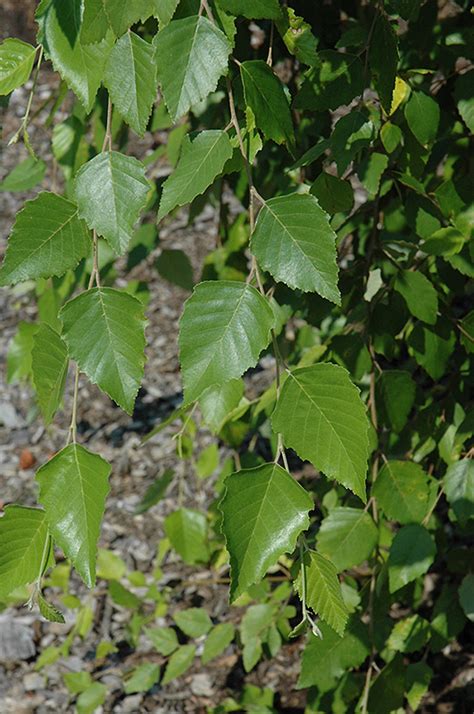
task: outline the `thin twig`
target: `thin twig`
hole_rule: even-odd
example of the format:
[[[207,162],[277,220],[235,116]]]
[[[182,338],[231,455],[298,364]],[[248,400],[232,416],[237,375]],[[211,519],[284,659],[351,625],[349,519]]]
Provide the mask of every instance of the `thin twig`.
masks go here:
[[[75,369],[74,384],[73,395],[72,412],[71,421],[69,429],[69,435],[68,442],[71,441],[75,444],[76,443],[77,429],[77,411],[78,397],[79,375],[79,367],[77,364]]]

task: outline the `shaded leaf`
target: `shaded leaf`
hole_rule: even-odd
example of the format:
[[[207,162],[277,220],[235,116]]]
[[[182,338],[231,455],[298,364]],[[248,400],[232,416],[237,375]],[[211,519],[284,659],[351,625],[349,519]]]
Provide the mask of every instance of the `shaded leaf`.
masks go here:
[[[186,508],[180,508],[166,517],[164,524],[164,529],[166,534],[170,541],[172,546],[186,563],[191,564],[202,562],[207,562],[209,555],[207,544],[207,525],[206,518],[201,512]]]
[[[417,271],[413,271],[403,270],[398,273],[395,283],[395,289],[403,296],[412,315],[425,322],[432,325],[436,323],[438,306],[438,299],[436,290],[429,279],[424,275]]]
[[[343,211],[351,211],[354,200],[354,195],[350,182],[340,179],[323,171],[311,185],[310,193],[316,197],[322,209],[331,214]]]
[[[359,564],[370,557],[378,541],[378,531],[369,513],[361,509],[345,507],[338,507],[331,510],[322,522],[317,538],[317,544],[318,550],[329,558],[339,572]]]
[[[179,648],[171,656],[168,662],[166,670],[162,682],[163,686],[185,673],[189,669],[193,662],[196,652],[196,647],[190,644],[179,646]]]
[[[240,69],[246,105],[251,109],[257,128],[261,130],[266,138],[280,144],[287,142],[291,144],[294,140],[294,133],[289,104],[281,82],[267,63],[262,60],[250,60],[240,64]]]
[[[446,497],[458,520],[464,527],[469,519],[474,518],[474,460],[467,458],[459,461],[449,466],[443,480]]]
[[[413,462],[390,460],[383,465],[372,488],[372,493],[387,517],[404,524],[421,522],[426,515],[429,507],[430,491],[426,475],[421,466]]]
[[[32,376],[36,391],[39,406],[46,424],[50,423],[61,404],[63,396],[69,361],[66,345],[58,333],[46,324],[41,324],[34,335],[32,353]]]
[[[379,388],[384,411],[390,426],[397,432],[401,432],[407,422],[409,414],[414,404],[416,387],[414,380],[409,372],[402,370],[384,370],[380,378]]]
[[[425,575],[433,561],[436,553],[436,546],[430,534],[422,525],[411,524],[403,527],[399,530],[392,543],[390,550],[388,561],[389,588],[392,593],[421,576]]]
[[[280,5],[278,0],[220,0],[219,3],[223,9],[235,15],[241,15],[250,19],[259,19],[261,18],[276,19],[280,18],[281,12]]]
[[[162,476],[156,479],[148,488],[143,498],[136,507],[134,513],[139,514],[146,512],[153,506],[157,504],[164,496],[168,488],[174,477],[174,471],[171,469],[166,469]]]
[[[132,671],[131,676],[126,679],[124,683],[124,690],[126,694],[130,694],[140,692],[146,692],[151,689],[158,680],[160,675],[160,666],[151,662],[145,662],[137,667]]]
[[[233,640],[235,635],[235,626],[231,623],[218,623],[211,631],[206,639],[201,659],[203,664],[206,664],[224,652],[224,651]]]
[[[370,67],[374,84],[379,96],[382,105],[386,113],[390,113],[398,63],[398,48],[396,35],[393,28],[385,14],[379,13],[375,21],[371,38],[368,55]]]
[[[328,49],[318,53],[314,61],[315,66],[307,72],[300,91],[295,99],[294,106],[298,109],[307,109],[321,111],[337,109],[341,105],[347,105],[357,96],[362,94],[364,86],[364,69],[361,60],[353,54]]]
[[[405,107],[405,116],[410,129],[418,141],[424,146],[433,142],[437,134],[440,117],[440,109],[436,100],[421,91],[413,91]]]
[[[13,192],[18,192],[27,191],[34,187],[43,180],[46,170],[46,165],[44,161],[35,159],[32,157],[28,157],[14,167],[12,171],[0,182],[0,191]]]

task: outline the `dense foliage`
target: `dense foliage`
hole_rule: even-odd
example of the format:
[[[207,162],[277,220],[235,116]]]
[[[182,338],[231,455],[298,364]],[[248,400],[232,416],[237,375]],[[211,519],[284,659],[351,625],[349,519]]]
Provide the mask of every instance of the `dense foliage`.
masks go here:
[[[89,588],[95,585],[97,547],[111,466],[80,444],[75,422],[81,409],[80,372],[131,415],[144,370],[146,292],[133,282],[125,290],[115,285],[114,261],[125,254],[129,268],[155,247],[155,234],[137,227],[140,217],[155,215],[160,225],[188,203],[190,222],[210,203],[220,213],[218,241],[184,307],[178,330],[184,402],[164,423],[175,423],[179,458],[191,460],[195,428],[209,428],[231,456],[222,466],[213,506],[204,514],[182,503],[166,519],[153,579],[125,571],[123,562],[100,550],[99,576],[107,580],[112,601],[132,609],[131,642],[143,631],[167,661],[162,684],[184,673],[196,658],[196,638],[204,638],[203,662],[211,661],[237,637],[247,672],[292,638],[305,638],[298,688],[308,688],[308,712],[386,712],[417,709],[442,663],[442,650],[456,637],[461,644],[474,611],[474,577],[467,547],[474,517],[473,416],[469,401],[474,333],[472,243],[474,185],[469,172],[474,113],[473,34],[467,2],[304,0],[41,0],[37,9],[38,47],[11,38],[0,44],[0,94],[7,96],[33,74],[32,95],[41,62],[49,61],[62,78],[50,120],[72,90],[75,97],[70,116],[52,130],[52,151],[64,177],[64,195],[42,191],[17,214],[0,274],[1,286],[23,285],[39,301],[38,323],[20,323],[8,356],[8,380],[30,380],[44,422],[51,423],[61,405],[70,362],[74,363],[72,417],[68,444],[37,471],[38,508],[9,505],[0,521],[0,597],[6,605],[29,585],[30,600],[48,620],[62,621],[62,615],[48,599],[49,587],[67,589],[68,569],[53,560],[56,545]],[[170,547],[187,563],[221,572],[230,561],[230,601],[248,607],[237,632],[231,622],[212,623],[203,608],[175,612],[176,629],[152,626],[154,618],[167,610],[166,588],[160,587],[161,559]],[[27,138],[31,99],[13,141],[23,140],[32,155],[3,180],[2,190],[28,190],[43,180],[44,167]],[[105,687],[83,672],[67,681],[81,711],[93,711],[106,697]],[[193,284],[189,260],[180,250],[165,250],[157,263],[162,276],[186,288]],[[65,592],[62,604],[79,609],[77,624],[63,647],[45,651],[40,667],[58,658],[91,624],[91,611]],[[168,130],[168,146],[159,145],[142,162],[126,151],[129,135]],[[160,667],[153,663],[140,665],[124,685],[127,692],[148,690],[160,678]],[[272,384],[249,399],[245,375],[262,367],[272,363]],[[141,512],[163,497],[174,476],[166,471],[144,497]],[[149,181],[146,171],[165,155],[173,168],[166,180]],[[196,458],[203,478],[216,468],[217,450],[213,445]],[[226,710],[272,711],[265,697],[257,702],[223,704]],[[105,642],[96,657],[106,657],[115,647]],[[147,588],[143,599],[133,593],[134,586]]]

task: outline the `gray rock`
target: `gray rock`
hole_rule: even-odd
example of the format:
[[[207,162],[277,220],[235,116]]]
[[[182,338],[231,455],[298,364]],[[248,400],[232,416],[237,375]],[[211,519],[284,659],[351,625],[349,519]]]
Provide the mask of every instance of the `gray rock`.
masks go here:
[[[34,635],[33,629],[18,622],[10,616],[0,616],[0,661],[6,662],[9,661],[18,661],[28,659],[35,655]]]
[[[197,696],[208,697],[212,697],[214,693],[212,682],[208,674],[204,673],[196,674],[192,677],[190,687],[193,694]]]

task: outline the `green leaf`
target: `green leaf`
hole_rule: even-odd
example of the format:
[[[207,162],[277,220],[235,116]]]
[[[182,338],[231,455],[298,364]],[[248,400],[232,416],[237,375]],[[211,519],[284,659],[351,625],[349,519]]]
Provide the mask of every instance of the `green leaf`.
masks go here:
[[[455,228],[450,226],[445,228],[441,228],[430,235],[423,243],[422,248],[423,252],[433,255],[451,256],[460,252],[463,247],[465,242],[465,238],[463,234]]]
[[[440,109],[438,104],[434,99],[423,92],[419,91],[413,91],[405,107],[405,117],[410,129],[421,145],[426,146],[432,143],[436,137],[440,118]]]
[[[54,193],[42,192],[35,199],[26,202],[23,208],[17,215],[9,240],[7,251],[0,272],[0,285],[7,285],[41,277],[60,276],[70,269],[75,268],[79,261],[88,254],[91,246],[86,226],[78,217],[78,209],[74,203]]]
[[[330,559],[338,572],[355,566],[368,559],[372,553],[378,541],[378,530],[369,513],[361,509],[345,507],[338,507],[331,510],[329,514],[322,522],[317,538],[317,546],[319,551]]]
[[[287,142],[291,144],[294,142],[294,132],[289,103],[281,82],[267,63],[262,60],[252,60],[241,63],[240,71],[244,92],[245,103],[251,110],[255,120],[256,127],[261,130],[266,138],[280,144]]]
[[[146,636],[150,639],[157,651],[164,656],[168,656],[179,647],[178,639],[175,630],[169,627],[162,627],[158,628],[145,629]]]
[[[454,95],[459,113],[470,132],[474,134],[474,100],[472,91],[472,87],[474,79],[474,73],[472,70],[459,76],[456,81]]]
[[[108,16],[105,7],[104,0],[83,0],[83,14],[80,33],[80,40],[83,45],[98,43],[105,38],[110,27]]]
[[[38,604],[41,615],[48,621],[53,622],[65,624],[65,620],[62,612],[50,603],[40,594],[38,594]]]
[[[217,86],[218,80],[227,70],[228,56],[232,48],[225,35],[205,17],[195,15],[182,19],[172,21],[157,34],[155,41],[158,75],[167,107],[174,121],[187,113],[191,106],[204,100]]]
[[[438,303],[437,292],[430,280],[423,274],[418,271],[412,271],[404,270],[398,272],[395,283],[395,288],[402,296],[405,300],[411,314],[421,320],[429,324],[434,325],[437,319]]]
[[[126,694],[131,694],[139,692],[146,692],[152,688],[159,679],[160,673],[160,666],[151,662],[145,662],[137,667],[132,671],[131,676],[126,679],[124,683],[124,690]]]
[[[189,608],[189,609],[178,611],[172,616],[175,622],[185,635],[192,638],[198,638],[208,633],[212,626],[212,623],[206,611],[201,608]]]
[[[255,230],[251,238],[251,250],[264,270],[269,271],[276,280],[283,282],[291,288],[317,293],[336,304],[340,305],[340,295],[337,284],[338,270],[336,259],[335,234],[328,222],[328,215],[323,211],[314,197],[308,194],[291,194],[267,200],[258,215]]]
[[[349,211],[352,209],[354,198],[353,190],[349,181],[345,181],[323,171],[311,185],[310,193],[316,197],[322,209],[330,214]]]
[[[385,14],[379,13],[375,21],[371,37],[368,55],[370,67],[374,84],[379,96],[382,106],[387,114],[390,113],[398,63],[398,50],[396,34],[391,24]]]
[[[278,0],[219,0],[219,5],[225,10],[237,16],[241,15],[249,19],[259,19],[266,18],[275,20],[281,17],[281,8]]]
[[[127,412],[131,414],[144,371],[145,323],[142,303],[128,293],[110,288],[91,288],[65,304],[60,313],[64,329],[64,339],[69,349],[69,353],[92,383],[96,384]]]
[[[409,461],[398,461],[393,460],[385,462],[372,488],[372,493],[388,519],[399,521],[401,524],[420,523],[426,515],[429,506],[430,492],[427,476],[420,465]]]
[[[148,488],[143,498],[136,507],[134,513],[137,515],[145,512],[158,503],[165,495],[168,488],[174,477],[174,471],[171,469],[166,469],[162,476],[156,479]]]
[[[358,175],[369,196],[375,196],[379,190],[381,178],[388,165],[388,157],[385,155],[378,152],[373,152],[360,162],[358,170]]]
[[[66,345],[59,334],[46,324],[41,324],[34,335],[32,353],[32,371],[33,381],[37,394],[38,403],[46,424],[50,423],[61,403],[63,396],[69,361]]]
[[[43,561],[43,553],[48,539],[48,529],[44,510],[14,505],[7,505],[4,514],[0,519],[0,598],[4,597],[17,588],[35,581],[40,576],[40,572]]]
[[[95,682],[80,694],[76,702],[76,706],[77,714],[93,714],[105,701],[107,694],[107,687],[103,684],[99,682]]]
[[[417,711],[424,696],[428,690],[430,682],[433,676],[433,671],[423,660],[409,665],[406,668],[405,682],[405,693],[408,702],[413,711]]]
[[[155,264],[160,276],[172,284],[176,285],[187,291],[191,291],[194,284],[193,267],[187,255],[182,251],[178,249],[163,249],[157,259]]]
[[[388,422],[395,432],[401,432],[407,422],[409,414],[414,404],[415,398],[416,386],[411,374],[403,370],[384,370],[380,378],[379,386],[383,408],[386,414]]]
[[[172,546],[186,563],[191,564],[208,561],[209,555],[207,544],[207,524],[206,517],[201,512],[186,508],[180,508],[166,517],[164,524],[164,529],[166,534],[170,541]]]
[[[430,625],[428,621],[416,614],[397,622],[394,626],[387,642],[387,646],[396,652],[410,653],[419,650],[425,646],[430,636]]]
[[[390,550],[388,561],[389,587],[391,594],[426,573],[433,562],[436,551],[436,546],[430,534],[422,525],[411,524],[403,527],[399,530],[392,543]]]
[[[216,387],[210,387],[203,392],[199,399],[199,403],[204,422],[214,433],[218,433],[222,427],[227,417],[239,404],[242,398],[244,391],[244,385],[242,379],[235,379]]]
[[[311,30],[311,25],[307,22],[302,17],[298,16],[292,8],[281,7],[283,18],[277,21],[277,28],[289,52],[295,56],[301,62],[311,66],[317,63],[316,55],[317,41]]]
[[[341,104],[348,105],[357,96],[362,94],[364,87],[364,69],[361,60],[353,54],[328,49],[318,53],[315,59],[315,65],[306,74],[300,91],[295,99],[294,106],[298,109],[307,109],[317,111],[336,110]]]
[[[122,607],[129,609],[138,609],[142,603],[141,599],[128,589],[122,585],[118,580],[111,580],[108,587],[108,594],[113,602]]]
[[[390,154],[394,152],[397,147],[402,141],[402,132],[399,126],[387,121],[382,127],[380,131],[380,137],[384,148],[386,152]]]
[[[82,44],[80,33],[82,22],[82,3],[77,0],[62,0],[58,2],[52,0],[42,3],[38,8],[36,17],[40,30],[38,38],[43,44],[46,56],[50,58],[54,68],[62,77],[70,89],[74,92],[88,112],[92,109],[96,95],[104,75],[104,68],[113,43],[113,36],[110,32],[99,42],[92,44]]]
[[[196,400],[209,386],[216,386],[239,377],[249,368],[255,366],[262,351],[268,344],[270,339],[270,331],[274,325],[274,316],[273,311],[267,300],[254,288],[246,283],[222,280],[203,282],[196,286],[191,297],[186,301],[184,311],[180,321],[180,332],[179,336],[180,358],[184,387],[184,400],[186,404]]]
[[[193,662],[196,652],[196,646],[189,644],[180,646],[178,650],[173,653],[170,658],[167,665],[166,671],[161,683],[163,686],[185,673],[189,669]]]
[[[332,562],[320,554],[314,551],[310,551],[304,555],[306,586],[305,592],[307,605],[336,631],[342,638],[348,618],[348,612],[344,603],[336,569]],[[296,588],[301,599],[303,597],[303,582],[301,573],[296,582]]]
[[[357,495],[365,502],[365,481],[369,448],[367,416],[357,388],[352,383],[346,370],[331,364],[317,364],[310,367],[299,368],[290,373],[283,386],[280,398],[272,418],[273,431],[282,434],[285,444],[295,450],[302,459],[308,459],[329,478],[334,478]]]
[[[116,36],[120,37],[124,33],[129,29],[129,27],[139,21],[140,19],[145,20],[152,14],[153,8],[153,3],[148,0],[127,0],[127,3],[120,0],[102,0],[110,24]]]
[[[177,167],[164,183],[157,220],[159,221],[177,206],[182,206],[193,201],[196,197],[204,192],[222,172],[227,161],[232,157],[233,149],[227,133],[220,130],[201,131],[191,141],[187,136],[183,142],[180,157]]]
[[[179,4],[179,0],[156,0],[155,4],[155,8],[154,15],[158,18],[160,29],[167,25],[171,20]]]
[[[276,464],[265,464],[256,468],[243,470],[230,475],[225,482],[226,490],[219,507],[223,515],[222,529],[226,540],[226,546],[230,556],[231,572],[230,598],[232,602],[253,584],[261,580],[269,568],[276,563],[281,555],[294,550],[298,535],[309,526],[308,512],[312,509],[313,503],[309,495],[291,476],[288,472]]]
[[[88,587],[93,587],[95,579],[97,544],[106,499],[109,489],[108,480],[111,469],[110,465],[98,455],[94,454],[77,444],[71,444],[63,449],[37,471],[36,477],[40,488],[39,501],[43,505],[51,534],[57,544],[72,563]]]
[[[82,671],[80,672],[68,672],[63,675],[64,682],[69,692],[73,694],[79,694],[89,687],[92,683],[92,679],[88,671]]]
[[[474,574],[469,574],[464,577],[460,587],[459,588],[459,600],[466,616],[471,622],[474,622]]]
[[[357,667],[361,665],[369,654],[370,650],[369,640],[366,627],[357,619],[353,618],[349,622],[344,637],[340,637],[332,628],[324,623],[319,624],[323,639],[311,635],[306,645],[302,659],[301,673],[297,685],[298,689],[314,686],[321,692],[329,691],[344,675],[349,668]]]
[[[351,162],[361,150],[369,146],[373,137],[374,131],[374,126],[371,120],[366,117],[362,112],[354,110],[339,119],[334,127],[330,144],[333,158],[336,162],[339,176],[341,176]]]
[[[450,357],[453,352],[456,342],[456,337],[453,330],[448,322],[440,318],[434,327],[428,327],[419,323],[415,327],[409,336],[407,341],[409,350],[414,356],[418,364],[423,367],[433,380],[439,380],[445,373],[448,367]]]
[[[157,86],[155,52],[153,46],[129,30],[118,40],[111,51],[105,68],[104,83],[109,91],[111,100],[127,124],[138,134],[142,136],[146,129],[157,92]]]
[[[405,674],[406,668],[401,655],[397,654],[384,668],[371,685],[368,702],[368,711],[374,714],[390,714],[403,706],[404,699],[405,679]]]
[[[134,233],[134,227],[146,202],[149,187],[143,164],[133,157],[114,151],[100,153],[82,166],[76,177],[75,186],[75,193],[80,218],[83,218],[91,229],[96,229],[98,233],[106,239],[118,256],[126,251]]]
[[[0,96],[4,96],[9,94],[15,89],[21,86],[28,80],[34,63],[36,52],[36,48],[27,43],[18,39],[10,38],[6,38],[0,45]]]
[[[37,184],[42,182],[46,171],[46,165],[44,161],[29,157],[14,167],[12,171],[0,182],[0,192],[20,192],[27,191],[36,186]]]
[[[18,322],[18,325],[16,333],[9,343],[7,355],[7,381],[9,384],[19,382],[27,379],[31,376],[32,368],[32,351],[34,343],[34,334],[38,328],[37,324],[24,322]]]
[[[458,520],[463,526],[467,524],[468,520],[474,518],[474,460],[466,458],[459,461],[449,466],[443,480],[446,497]]]
[[[220,623],[212,629],[205,642],[201,659],[203,664],[206,664],[224,652],[224,651],[233,640],[235,635],[235,626],[231,623]]]

